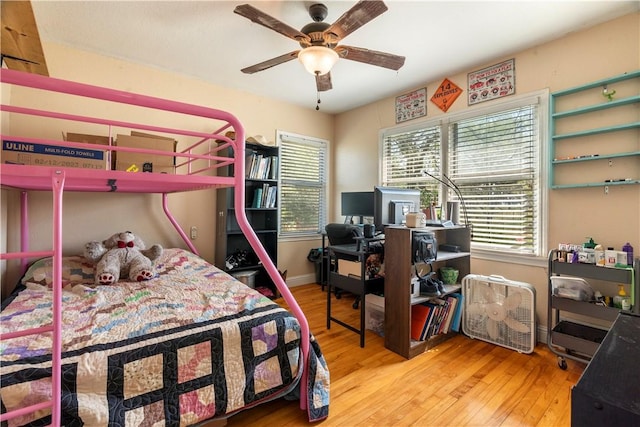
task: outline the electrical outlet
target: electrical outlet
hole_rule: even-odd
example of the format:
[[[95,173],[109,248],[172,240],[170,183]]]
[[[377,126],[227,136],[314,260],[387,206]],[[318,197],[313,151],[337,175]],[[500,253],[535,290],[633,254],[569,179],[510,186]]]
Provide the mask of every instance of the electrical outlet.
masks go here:
[[[196,240],[197,236],[197,231],[198,231],[196,226],[192,226],[190,229],[190,237],[192,240]]]

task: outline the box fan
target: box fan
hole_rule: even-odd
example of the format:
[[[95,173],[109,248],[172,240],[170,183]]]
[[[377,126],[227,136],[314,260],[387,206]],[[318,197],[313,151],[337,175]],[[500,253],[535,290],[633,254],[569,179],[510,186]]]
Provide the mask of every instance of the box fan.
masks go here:
[[[530,284],[508,280],[500,276],[483,276],[470,274],[464,277],[462,281],[462,291],[464,299],[463,326],[463,332],[470,337],[482,340],[524,353],[532,353],[536,344],[535,305],[535,288]]]

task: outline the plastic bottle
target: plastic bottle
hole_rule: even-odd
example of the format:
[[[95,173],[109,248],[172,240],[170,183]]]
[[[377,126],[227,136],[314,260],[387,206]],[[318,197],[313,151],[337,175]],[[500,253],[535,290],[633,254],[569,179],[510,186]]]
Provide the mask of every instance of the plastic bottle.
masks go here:
[[[596,266],[599,266],[604,267],[605,265],[605,252],[602,246],[603,245],[597,244],[594,249],[595,253],[595,262]]]
[[[622,248],[623,251],[627,253],[627,265],[629,266],[633,266],[633,259],[634,257],[633,248],[629,242],[627,242]]]
[[[614,301],[614,307],[617,308],[622,309],[623,304],[623,300],[625,300],[627,296],[625,289],[623,284],[619,284],[618,287],[618,295],[614,296],[613,303]]]

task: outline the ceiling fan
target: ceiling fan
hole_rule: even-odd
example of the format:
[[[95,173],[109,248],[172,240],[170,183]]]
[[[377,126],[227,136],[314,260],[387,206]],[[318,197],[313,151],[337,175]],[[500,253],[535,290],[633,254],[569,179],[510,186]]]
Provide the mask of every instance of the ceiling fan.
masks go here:
[[[302,49],[290,52],[240,70],[249,75],[289,61],[295,58],[299,58],[309,72],[315,75],[317,91],[326,91],[332,88],[330,72],[331,68],[339,58],[347,59],[394,70],[398,70],[404,65],[405,57],[362,48],[337,44],[345,37],[386,11],[387,7],[383,1],[361,0],[339,18],[332,24],[323,22],[329,12],[325,4],[312,4],[309,8],[309,13],[313,21],[299,30],[295,29],[248,4],[240,5],[235,8],[234,12],[254,22],[290,38],[299,43]]]

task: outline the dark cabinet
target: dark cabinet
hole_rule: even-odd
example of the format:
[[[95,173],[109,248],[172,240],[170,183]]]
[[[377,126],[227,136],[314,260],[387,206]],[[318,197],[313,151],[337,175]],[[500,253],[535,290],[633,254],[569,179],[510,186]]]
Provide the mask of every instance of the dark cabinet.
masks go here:
[[[254,144],[246,144],[245,197],[244,210],[248,220],[270,258],[277,267],[278,225],[278,182],[279,148]],[[274,298],[278,296],[276,287],[259,260],[239,226],[235,207],[235,194],[233,188],[218,189],[217,196],[216,266],[233,275],[250,277],[249,282],[265,295]],[[229,166],[220,172],[232,176],[233,166]]]

